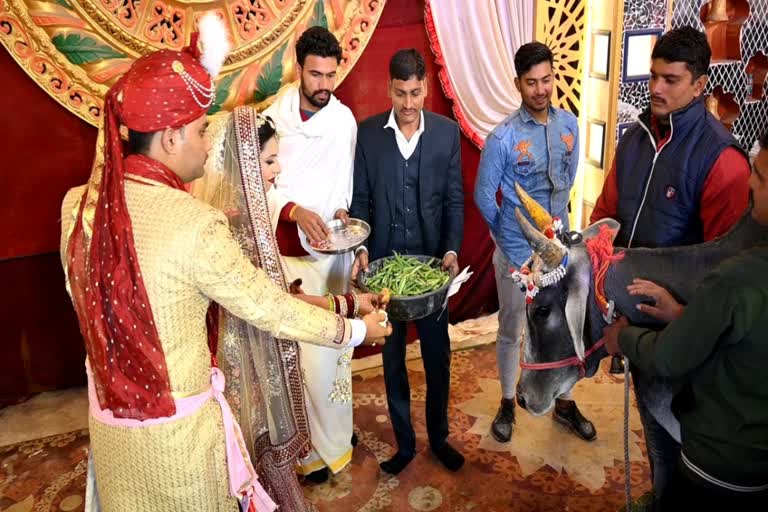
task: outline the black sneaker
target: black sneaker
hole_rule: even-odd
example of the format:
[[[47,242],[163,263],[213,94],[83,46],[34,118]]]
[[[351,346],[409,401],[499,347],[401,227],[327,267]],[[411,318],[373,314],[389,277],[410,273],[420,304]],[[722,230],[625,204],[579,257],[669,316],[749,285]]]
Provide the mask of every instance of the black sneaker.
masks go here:
[[[504,399],[502,398],[500,407],[492,424],[491,432],[495,440],[502,443],[510,441],[515,421],[515,399]]]
[[[557,399],[553,417],[555,420],[567,427],[574,433],[581,438],[587,441],[591,441],[597,438],[596,430],[592,422],[584,417],[580,412],[574,401]]]

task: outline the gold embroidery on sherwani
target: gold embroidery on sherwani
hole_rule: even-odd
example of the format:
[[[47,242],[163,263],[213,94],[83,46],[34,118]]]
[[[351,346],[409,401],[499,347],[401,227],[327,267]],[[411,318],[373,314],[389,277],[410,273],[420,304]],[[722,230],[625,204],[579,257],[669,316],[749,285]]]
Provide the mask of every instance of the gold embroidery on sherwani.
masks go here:
[[[163,186],[150,186],[126,180],[126,199],[131,218],[136,249],[159,336],[166,358],[171,390],[175,393],[195,393],[210,386],[210,354],[207,343],[205,318],[210,299],[215,300],[237,315],[263,329],[271,330],[283,337],[335,346],[336,326],[335,316],[290,297],[275,286],[243,256],[237,242],[230,236],[225,216],[183,192]],[[90,434],[101,504],[105,511],[147,512],[232,511],[237,506],[229,495],[223,427],[219,405],[211,401],[190,417],[169,423],[136,429],[108,426],[90,419]],[[62,232],[67,233],[72,222],[72,206],[84,192],[82,187],[68,192],[63,205]],[[62,255],[66,256],[66,237],[62,236]]]

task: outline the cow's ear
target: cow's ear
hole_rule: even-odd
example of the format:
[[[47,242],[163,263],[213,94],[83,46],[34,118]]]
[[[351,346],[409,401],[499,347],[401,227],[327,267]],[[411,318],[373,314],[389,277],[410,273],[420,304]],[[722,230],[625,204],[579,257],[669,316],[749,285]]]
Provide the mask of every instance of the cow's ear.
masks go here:
[[[583,230],[581,234],[584,240],[588,239],[593,238],[599,234],[601,225],[606,225],[612,233],[612,239],[616,239],[615,238],[621,226],[619,222],[613,219],[605,218],[591,225]]]
[[[568,289],[568,298],[565,306],[566,320],[567,324],[574,346],[575,351],[582,361],[585,357],[584,328],[590,289],[590,275],[585,272],[576,271],[569,274]],[[590,263],[585,251],[580,251],[574,255],[574,261],[576,268],[587,268]]]

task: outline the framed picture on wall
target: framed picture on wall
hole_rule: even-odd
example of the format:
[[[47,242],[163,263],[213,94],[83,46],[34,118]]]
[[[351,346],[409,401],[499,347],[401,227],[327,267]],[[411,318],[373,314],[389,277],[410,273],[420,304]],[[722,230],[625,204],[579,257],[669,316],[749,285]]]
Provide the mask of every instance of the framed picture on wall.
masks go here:
[[[663,32],[662,28],[650,29],[626,31],[624,35],[622,80],[625,82],[635,82],[648,80],[650,76],[649,72],[652,52],[656,42]]]
[[[609,79],[611,41],[611,32],[607,30],[594,30],[591,35],[591,54],[590,77],[605,80]]]
[[[604,162],[605,136],[606,122],[592,119],[588,119],[587,124],[586,151],[586,162],[603,170]]]

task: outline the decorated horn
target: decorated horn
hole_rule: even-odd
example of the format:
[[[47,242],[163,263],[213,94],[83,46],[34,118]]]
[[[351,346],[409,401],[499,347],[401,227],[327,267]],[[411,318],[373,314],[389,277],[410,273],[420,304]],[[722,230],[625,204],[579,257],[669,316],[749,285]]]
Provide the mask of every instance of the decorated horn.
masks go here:
[[[552,226],[553,222],[551,215],[520,186],[518,182],[515,182],[515,191],[521,203],[527,212],[531,217],[537,226],[539,231],[543,233]]]
[[[533,250],[542,260],[547,270],[555,269],[562,261],[566,253],[565,248],[554,240],[548,238],[531,225],[519,208],[515,208],[515,214],[524,236]]]

